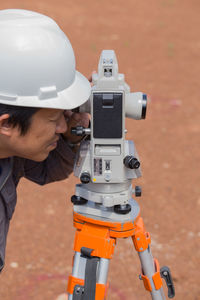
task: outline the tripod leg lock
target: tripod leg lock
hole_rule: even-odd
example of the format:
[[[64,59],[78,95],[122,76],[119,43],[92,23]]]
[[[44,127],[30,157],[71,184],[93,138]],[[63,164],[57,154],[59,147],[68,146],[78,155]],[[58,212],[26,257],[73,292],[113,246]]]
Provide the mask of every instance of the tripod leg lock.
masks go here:
[[[155,266],[155,270],[156,270],[152,277],[152,278],[154,285],[155,289],[158,290],[162,287],[162,281],[160,271],[159,264],[157,260],[155,258],[154,260]],[[140,274],[140,279],[143,280],[144,286],[146,290],[150,292],[152,291],[152,287],[150,281],[148,277],[144,275],[143,271],[141,275]]]
[[[170,270],[167,266],[163,266],[160,270],[158,261],[155,259],[154,258],[155,268],[155,272],[152,277],[155,289],[158,290],[162,287],[162,277],[165,281],[168,289],[168,298],[173,298],[175,295],[175,290],[171,274]],[[142,281],[143,279],[144,286],[147,291],[152,292],[153,289],[152,288],[150,280],[147,276],[145,276],[143,272],[142,273],[139,277]]]
[[[76,285],[74,288],[73,295],[73,300],[82,300],[82,297],[84,293],[84,287],[80,285]]]
[[[175,295],[175,290],[171,274],[170,270],[167,266],[163,266],[165,267],[162,267],[160,271],[161,277],[165,280],[168,290],[168,296],[169,298],[173,298]]]
[[[67,292],[71,295],[73,295],[73,300],[82,300],[82,298],[84,295],[85,288],[84,284],[84,280],[82,279],[77,278],[70,275],[68,279],[68,285]],[[96,296],[95,300],[100,300],[105,299],[108,289],[108,284],[103,284],[97,283],[96,286]]]
[[[73,294],[75,290],[76,287],[78,286],[82,286],[84,289],[84,280],[82,279],[77,278],[72,276],[71,274],[68,279],[68,286],[67,290],[69,294]]]

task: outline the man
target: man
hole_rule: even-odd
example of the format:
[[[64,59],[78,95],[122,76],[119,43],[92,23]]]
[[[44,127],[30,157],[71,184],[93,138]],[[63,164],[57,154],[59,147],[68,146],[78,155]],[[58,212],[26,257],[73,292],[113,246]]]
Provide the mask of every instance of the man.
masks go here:
[[[6,239],[10,223],[16,204],[16,187],[21,177],[27,178],[41,185],[66,178],[72,171],[76,147],[81,138],[70,135],[70,128],[77,125],[88,126],[89,120],[86,114],[72,113],[72,109],[79,106],[89,99],[90,91],[90,85],[87,79],[75,70],[75,60],[73,50],[69,41],[65,35],[54,21],[48,17],[34,12],[23,10],[1,10],[0,15],[0,94],[0,270],[3,269],[5,257]]]

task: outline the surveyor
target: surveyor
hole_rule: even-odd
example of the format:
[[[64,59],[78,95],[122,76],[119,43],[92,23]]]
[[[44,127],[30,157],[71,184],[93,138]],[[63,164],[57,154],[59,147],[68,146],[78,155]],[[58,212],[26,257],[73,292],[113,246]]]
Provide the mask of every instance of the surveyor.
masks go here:
[[[72,47],[68,39],[56,23],[51,18],[35,12],[15,9],[0,10],[0,271],[4,268],[6,241],[10,221],[16,206],[16,188],[20,178],[24,177],[41,185],[66,178],[72,172],[76,149],[81,137],[70,135],[70,127],[80,125],[87,127],[89,123],[87,114],[72,113],[72,110],[87,101],[90,95],[90,82],[75,69],[75,59]]]

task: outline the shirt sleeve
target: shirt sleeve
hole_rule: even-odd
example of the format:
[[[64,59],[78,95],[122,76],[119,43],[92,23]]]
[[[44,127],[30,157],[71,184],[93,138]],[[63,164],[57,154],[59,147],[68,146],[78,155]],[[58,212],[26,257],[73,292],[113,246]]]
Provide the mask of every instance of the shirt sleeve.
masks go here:
[[[6,211],[5,206],[0,196],[0,274],[4,266],[5,260],[5,256],[6,242],[9,226],[9,220],[6,215]]]
[[[41,185],[56,181],[62,180],[68,177],[72,172],[75,159],[75,154],[70,147],[67,141],[66,142],[61,135],[58,143],[57,148],[49,153],[47,159],[41,162],[37,162],[30,160],[26,159],[24,163],[24,177],[32,181]]]

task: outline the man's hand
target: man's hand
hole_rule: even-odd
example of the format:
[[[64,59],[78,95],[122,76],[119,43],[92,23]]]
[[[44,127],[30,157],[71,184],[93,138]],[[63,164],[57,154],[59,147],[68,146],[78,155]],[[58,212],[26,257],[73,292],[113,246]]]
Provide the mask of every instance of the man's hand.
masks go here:
[[[63,134],[64,138],[65,138],[72,144],[76,144],[80,142],[82,138],[82,137],[74,135],[71,134],[71,129],[72,127],[81,126],[88,128],[89,124],[89,114],[85,113],[73,113],[72,111],[68,110],[67,109],[64,113],[65,118],[67,123],[67,132]],[[92,74],[96,73],[96,71],[93,71],[91,75],[90,75],[88,79],[92,87]]]
[[[89,124],[89,114],[85,113],[73,113],[72,111],[66,110],[64,113],[65,118],[67,123],[67,129],[66,133],[63,134],[64,138],[65,138],[70,142],[68,143],[76,144],[80,142],[82,138],[82,137],[71,134],[71,129],[72,127],[81,126],[88,128]]]

